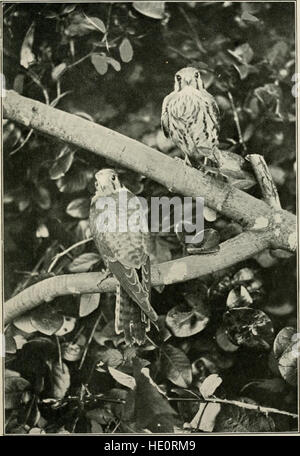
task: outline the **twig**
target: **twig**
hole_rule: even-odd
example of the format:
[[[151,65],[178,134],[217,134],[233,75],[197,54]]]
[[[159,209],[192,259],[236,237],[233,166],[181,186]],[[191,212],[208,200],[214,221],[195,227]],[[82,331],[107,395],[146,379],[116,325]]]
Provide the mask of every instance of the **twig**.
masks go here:
[[[59,338],[58,336],[55,336],[58,349],[58,359],[60,368],[63,374],[64,372],[64,371],[62,359],[62,354],[61,347],[60,343]]]
[[[233,113],[234,119],[238,133],[239,143],[243,148],[244,152],[247,152],[247,147],[243,139],[242,133],[241,129],[238,115],[232,95],[230,91],[228,91],[228,95],[231,106]]]
[[[276,209],[281,209],[281,205],[278,192],[275,184],[266,162],[263,156],[259,154],[250,154],[245,157],[251,164],[258,183],[260,187],[263,199],[268,205]]]
[[[83,353],[78,369],[80,370],[82,367],[86,357],[89,347],[91,343],[96,329],[101,319],[102,315],[102,311],[100,310],[99,309],[99,314],[96,319],[91,332],[88,340],[85,346]]]
[[[245,157],[251,163],[255,176],[260,187],[263,199],[269,206],[277,210],[281,210],[281,205],[279,195],[275,184],[266,162],[263,156],[258,154],[250,154]],[[290,253],[280,249],[270,249],[269,251],[270,255],[276,258],[288,258],[291,256]],[[281,222],[279,217],[277,224],[279,226]],[[279,228],[275,226],[275,231]],[[261,252],[262,255],[265,252]]]
[[[223,399],[215,397],[211,398],[200,399],[188,398],[168,398],[168,401],[181,402],[187,401],[200,402],[206,402],[221,403],[229,405],[233,405],[242,408],[252,410],[263,413],[267,414],[271,413],[289,416],[296,419],[298,418],[298,414],[296,414],[282,410],[277,409],[268,407],[265,407],[240,401]]]
[[[72,250],[80,246],[89,242],[94,238],[91,237],[86,239],[85,239],[78,242],[72,245],[62,252],[56,255],[50,265],[48,269],[48,273],[51,272],[54,267],[59,259],[68,253]]]
[[[11,151],[9,155],[11,156],[15,154],[17,152],[24,147],[24,146],[28,141],[32,135],[34,131],[34,129],[31,129],[28,133],[27,135],[19,146]]]
[[[180,7],[179,8],[187,23],[189,27],[192,32],[197,46],[199,51],[203,53],[207,53],[207,52],[204,48],[200,40],[197,32],[192,22],[187,14],[184,9],[185,8]]]

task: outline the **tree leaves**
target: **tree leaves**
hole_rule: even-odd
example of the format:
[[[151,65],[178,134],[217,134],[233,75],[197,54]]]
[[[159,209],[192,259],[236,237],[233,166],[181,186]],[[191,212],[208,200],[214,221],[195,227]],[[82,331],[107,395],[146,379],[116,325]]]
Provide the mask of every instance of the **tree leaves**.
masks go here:
[[[149,17],[155,19],[163,19],[164,17],[165,6],[165,2],[161,1],[149,2],[145,2],[137,1],[132,3],[135,10],[147,17]]]
[[[90,201],[86,198],[77,198],[69,203],[66,209],[67,214],[75,218],[81,218],[83,219],[88,217],[89,213]]]
[[[81,295],[80,301],[79,314],[80,318],[81,317],[88,315],[98,308],[98,307],[100,300],[100,293],[89,293]]]
[[[52,335],[58,331],[62,326],[64,321],[64,317],[60,314],[49,304],[43,304],[36,309],[31,312],[31,322],[34,328],[43,334],[48,335]]]
[[[297,385],[297,362],[299,358],[299,336],[295,329],[291,327],[285,327],[278,333],[274,341],[273,349],[275,357],[278,361],[278,367],[281,375],[290,385],[295,386]]]
[[[167,378],[174,384],[183,388],[187,388],[191,384],[192,380],[192,374],[191,365],[189,360],[183,351],[169,344],[166,344],[161,347],[161,355],[162,363],[161,367],[163,370]]]
[[[142,365],[139,359],[134,359],[134,375],[136,382],[136,388],[131,394],[134,399],[134,417],[136,421],[141,428],[146,428],[150,425],[157,425],[158,416],[168,416],[171,427],[174,420],[173,416],[177,414],[170,406],[166,399],[150,381],[148,377],[142,372]]]
[[[198,333],[204,329],[209,321],[209,317],[199,310],[194,309],[187,311],[182,311],[180,306],[176,306],[169,310],[166,317],[166,324],[171,330],[173,334],[177,337],[188,337]]]
[[[217,374],[212,374],[207,377],[206,377],[202,383],[199,388],[200,392],[204,399],[209,397],[213,395],[216,389],[220,386],[222,382],[222,378]]]
[[[91,59],[91,61],[95,68],[97,72],[101,75],[103,75],[107,72],[108,68],[108,64],[107,59],[105,55],[96,54],[92,54]]]
[[[35,55],[34,55],[32,50],[33,46],[35,29],[35,23],[33,22],[28,29],[22,44],[20,55],[20,65],[27,69],[35,62]]]
[[[53,383],[52,396],[57,399],[62,399],[65,395],[70,386],[70,375],[69,370],[66,364],[65,363],[61,363],[61,364],[57,362],[58,363],[53,363],[52,370],[52,381]]]
[[[96,17],[90,17],[85,14],[77,13],[76,10],[73,14],[69,15],[69,24],[64,31],[67,36],[72,37],[79,36],[83,36],[93,31],[97,31],[103,34],[106,32],[106,28],[103,22],[100,18]]]
[[[80,255],[73,260],[69,265],[68,268],[70,272],[74,273],[81,272],[85,272],[89,271],[92,266],[100,261],[100,259],[99,254],[93,253],[85,253],[81,255]]]
[[[72,165],[74,158],[75,150],[70,148],[69,146],[64,146],[66,147],[63,147],[58,157],[53,164],[49,171],[50,177],[51,179],[56,180],[64,176],[70,168]]]
[[[120,56],[122,61],[126,63],[128,63],[132,60],[133,56],[133,49],[131,44],[128,38],[124,38],[121,43],[119,47]]]
[[[109,372],[114,379],[115,380],[122,385],[132,390],[136,387],[136,382],[134,377],[114,368],[109,366],[108,369]]]
[[[274,432],[275,428],[275,424],[272,417],[250,410],[246,410],[242,408],[231,405],[223,405],[219,414],[216,420],[216,424],[214,428],[215,432],[241,432],[239,433],[248,432]]]
[[[268,350],[273,339],[273,326],[271,321],[265,313],[259,310],[243,307],[238,308],[234,308],[226,312],[223,317],[224,325],[230,340],[236,345],[241,346],[239,345],[262,350]]]

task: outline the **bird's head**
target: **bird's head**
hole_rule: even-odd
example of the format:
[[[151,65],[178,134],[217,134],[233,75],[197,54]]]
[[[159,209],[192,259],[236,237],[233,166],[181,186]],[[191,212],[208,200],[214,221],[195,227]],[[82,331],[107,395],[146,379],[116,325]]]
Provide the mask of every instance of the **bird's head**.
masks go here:
[[[179,91],[186,87],[192,87],[198,90],[202,89],[203,87],[203,82],[201,78],[200,72],[196,68],[190,67],[185,67],[177,72],[175,75],[175,80],[174,89],[175,91]]]
[[[112,169],[103,169],[99,171],[98,171],[95,176],[95,182],[96,192],[104,196],[107,195],[114,193],[120,189],[122,187],[117,173]]]

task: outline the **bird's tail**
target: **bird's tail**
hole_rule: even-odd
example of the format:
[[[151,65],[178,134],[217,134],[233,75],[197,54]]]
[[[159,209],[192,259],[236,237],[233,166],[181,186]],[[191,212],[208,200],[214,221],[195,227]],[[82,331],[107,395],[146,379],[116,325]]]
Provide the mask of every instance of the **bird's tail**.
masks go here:
[[[129,297],[122,287],[118,286],[116,294],[115,324],[115,330],[117,334],[124,333],[125,341],[126,345],[134,345],[132,344],[142,345],[146,339],[146,332],[150,330],[150,320],[141,310],[139,306]]]

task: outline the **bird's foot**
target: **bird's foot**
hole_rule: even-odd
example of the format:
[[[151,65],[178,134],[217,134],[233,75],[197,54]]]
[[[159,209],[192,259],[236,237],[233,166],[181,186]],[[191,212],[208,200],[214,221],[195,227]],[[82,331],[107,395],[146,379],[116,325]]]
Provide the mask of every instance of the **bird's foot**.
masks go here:
[[[192,165],[187,155],[186,154],[184,159],[183,159],[179,157],[174,157],[175,160],[181,163],[183,162],[184,166],[188,166],[192,167]]]

